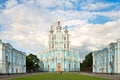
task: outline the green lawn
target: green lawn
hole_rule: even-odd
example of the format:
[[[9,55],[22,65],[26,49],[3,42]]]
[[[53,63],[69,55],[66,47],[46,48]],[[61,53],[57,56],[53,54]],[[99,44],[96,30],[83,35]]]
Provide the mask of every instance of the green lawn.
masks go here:
[[[43,74],[39,74],[30,76],[23,77],[21,78],[9,79],[12,80],[108,80],[110,79],[100,78],[94,77],[82,75],[75,73],[63,73],[62,75],[59,73],[41,73]]]

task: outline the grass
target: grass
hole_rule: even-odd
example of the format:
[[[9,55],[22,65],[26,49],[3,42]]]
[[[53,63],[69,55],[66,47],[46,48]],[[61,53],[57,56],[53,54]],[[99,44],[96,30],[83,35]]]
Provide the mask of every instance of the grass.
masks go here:
[[[62,75],[59,73],[44,73],[40,74],[29,76],[19,78],[9,79],[12,80],[108,80],[110,79],[102,78],[94,77],[90,76],[82,75],[75,73],[63,73]]]

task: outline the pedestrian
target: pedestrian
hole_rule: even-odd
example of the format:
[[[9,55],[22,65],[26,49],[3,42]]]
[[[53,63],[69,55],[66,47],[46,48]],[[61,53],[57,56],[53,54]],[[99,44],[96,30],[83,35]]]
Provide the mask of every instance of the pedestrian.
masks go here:
[[[61,74],[62,76],[62,72],[61,70]]]

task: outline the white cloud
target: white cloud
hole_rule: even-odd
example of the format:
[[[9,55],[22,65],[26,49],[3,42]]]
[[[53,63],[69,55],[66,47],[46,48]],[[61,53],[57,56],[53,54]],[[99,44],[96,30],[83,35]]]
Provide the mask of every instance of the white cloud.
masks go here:
[[[112,20],[116,20],[120,19],[120,10],[111,10],[113,11],[101,12],[95,12],[94,14],[98,15],[99,17],[99,15],[104,16],[105,16],[112,19]]]
[[[86,24],[87,22],[83,20],[71,19],[73,20],[70,20],[62,22],[63,26],[67,26],[65,25],[70,26],[71,26],[74,25],[72,26],[77,25],[81,25],[81,26]]]
[[[2,27],[6,27],[6,29],[2,31],[0,31],[0,38],[4,40],[8,40],[12,41],[14,46],[24,50],[28,52],[34,52],[36,53],[43,49],[47,48],[49,30],[50,28],[50,26],[52,23],[55,29],[57,22],[58,18],[59,19],[62,21],[61,24],[63,27],[67,25],[70,30],[69,32],[71,36],[70,38],[71,40],[71,48],[73,48],[77,50],[80,50],[82,57],[82,58],[90,51],[97,49],[99,49],[106,45],[110,42],[113,41],[118,38],[120,33],[119,34],[120,29],[118,26],[120,23],[120,21],[116,22],[118,18],[117,17],[115,18],[116,15],[115,14],[119,12],[115,10],[111,11],[103,12],[97,12],[81,11],[73,10],[76,6],[73,5],[70,0],[66,1],[64,1],[58,0],[60,1],[52,0],[50,2],[46,1],[36,0],[34,1],[28,1],[30,2],[25,1],[24,3],[19,5],[18,3],[16,6],[16,1],[8,4],[7,2],[8,7],[12,6],[13,4],[13,7],[3,10],[1,14],[0,15],[0,25],[2,25]],[[89,20],[90,19],[97,18],[95,17],[99,15],[106,16],[110,18],[114,18],[114,21],[108,22],[104,24],[93,24],[88,22]],[[58,7],[54,10],[51,10],[47,9],[50,7]],[[68,10],[64,10],[65,8],[70,9]],[[72,29],[69,28],[72,27]],[[98,9],[100,8],[95,8]]]
[[[84,3],[81,7],[81,9],[86,10],[99,10],[108,8],[116,4],[110,3],[102,3],[98,2],[96,3]]]
[[[16,4],[17,6],[17,1],[15,0],[10,0],[6,2],[6,8],[11,8],[15,6]]]
[[[120,36],[119,30],[120,32],[120,26],[119,28],[120,22],[120,21],[116,22],[118,21],[111,21],[113,22],[108,22],[104,24],[86,24],[82,27],[76,28],[70,33],[75,35],[71,35],[72,39],[71,37],[71,45],[76,46],[78,47],[82,44],[81,48],[83,46],[90,47],[89,49],[95,48],[98,49],[103,48],[103,46],[105,47],[107,45],[112,41],[114,41],[118,38],[120,37],[119,34]]]

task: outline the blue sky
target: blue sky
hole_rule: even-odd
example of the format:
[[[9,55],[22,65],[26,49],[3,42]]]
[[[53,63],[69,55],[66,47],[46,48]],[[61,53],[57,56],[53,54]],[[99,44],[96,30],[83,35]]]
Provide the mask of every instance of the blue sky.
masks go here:
[[[115,41],[116,39],[120,37],[120,26],[119,28],[120,22],[120,5],[119,0],[0,0],[0,37],[3,41],[4,42],[8,42],[12,44],[16,49],[24,51],[28,54],[29,52],[36,54],[43,50],[47,49],[48,45],[48,37],[50,26],[52,24],[55,30],[57,22],[60,19],[62,28],[67,25],[69,29],[69,32],[71,41],[71,49],[78,50],[81,54],[81,58],[84,59],[84,56],[90,52],[95,50],[104,48],[106,46],[111,42]]]

